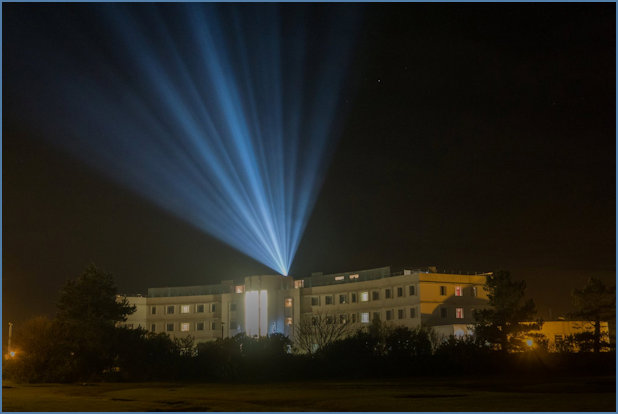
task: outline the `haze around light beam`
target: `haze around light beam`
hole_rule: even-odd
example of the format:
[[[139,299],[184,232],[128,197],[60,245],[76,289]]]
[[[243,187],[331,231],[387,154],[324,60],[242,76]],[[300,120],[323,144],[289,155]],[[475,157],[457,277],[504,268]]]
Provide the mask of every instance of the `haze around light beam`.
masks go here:
[[[31,109],[35,112],[47,111],[48,126],[55,129],[54,142],[90,165],[177,216],[280,273],[287,275],[310,215],[341,126],[341,97],[353,41],[352,28],[358,23],[358,15],[332,7],[317,14],[313,6],[182,4],[139,7],[115,4],[90,6],[97,17],[94,27],[67,27],[67,41],[78,45],[78,58],[68,46],[47,57],[56,81],[44,85],[50,98]],[[306,23],[310,20],[321,23],[311,28]]]

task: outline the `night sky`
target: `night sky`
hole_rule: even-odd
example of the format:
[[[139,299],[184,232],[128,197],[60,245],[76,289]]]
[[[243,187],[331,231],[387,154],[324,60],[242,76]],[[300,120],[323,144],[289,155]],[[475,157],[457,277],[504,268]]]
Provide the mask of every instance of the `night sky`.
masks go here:
[[[391,265],[395,268],[434,265],[446,272],[510,270],[517,279],[524,279],[544,318],[570,311],[570,291],[595,275],[612,284],[615,278],[615,4],[549,4],[364,4],[364,22],[359,28],[341,120],[341,136],[290,272],[296,278],[320,271],[328,273]],[[273,271],[95,172],[49,143],[59,131],[44,130],[17,102],[39,100],[41,91],[28,85],[37,72],[22,70],[36,61],[42,75],[46,70],[45,59],[28,45],[67,28],[56,24],[59,14],[78,27],[86,26],[95,6],[4,4],[3,9],[3,123],[2,135],[3,187],[3,331],[8,321],[21,321],[39,314],[53,315],[59,290],[67,279],[75,277],[91,262],[114,274],[120,292],[145,294],[148,287],[206,284]],[[106,39],[83,37],[96,50]],[[46,56],[55,54],[54,42],[47,42]]]

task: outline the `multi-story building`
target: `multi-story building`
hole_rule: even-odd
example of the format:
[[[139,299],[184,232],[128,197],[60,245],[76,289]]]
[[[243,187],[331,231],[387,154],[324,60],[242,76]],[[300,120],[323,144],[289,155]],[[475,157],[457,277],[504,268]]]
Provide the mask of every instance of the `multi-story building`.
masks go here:
[[[174,337],[193,336],[197,343],[243,333],[252,336],[262,336],[277,332],[293,338],[295,325],[305,318],[323,317],[326,323],[339,324],[348,323],[353,328],[367,326],[375,319],[391,324],[403,325],[412,328],[420,326],[466,326],[474,323],[473,312],[475,308],[487,306],[487,296],[483,288],[488,273],[470,275],[438,273],[435,268],[391,272],[390,266],[373,269],[333,274],[314,274],[310,277],[299,279],[278,275],[249,276],[238,282],[224,281],[217,285],[159,288],[149,288],[147,297],[128,297],[129,301],[136,305],[137,310],[124,324],[129,327],[140,326],[153,332],[165,332]]]

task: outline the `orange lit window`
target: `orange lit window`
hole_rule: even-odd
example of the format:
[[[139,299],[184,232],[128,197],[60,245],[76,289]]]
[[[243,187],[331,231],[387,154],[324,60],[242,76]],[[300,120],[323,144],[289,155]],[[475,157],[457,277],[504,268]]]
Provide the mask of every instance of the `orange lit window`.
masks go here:
[[[304,280],[298,280],[294,282],[294,287],[297,288],[303,288],[304,286]]]
[[[456,308],[456,318],[459,319],[463,319],[464,317],[464,315],[463,308]]]
[[[285,320],[286,325],[292,325],[293,321],[291,317],[287,317]]]
[[[462,296],[462,287],[460,286],[456,286],[455,289],[455,296]]]
[[[358,279],[359,277],[359,275],[357,274],[351,274],[350,276],[349,274],[349,279]]]
[[[292,298],[286,298],[285,301],[285,307],[292,307]]]
[[[344,280],[344,276],[336,276],[335,279],[337,281],[339,281]]]
[[[243,285],[237,285],[239,286],[235,286],[235,293],[244,293],[245,291],[245,286]]]

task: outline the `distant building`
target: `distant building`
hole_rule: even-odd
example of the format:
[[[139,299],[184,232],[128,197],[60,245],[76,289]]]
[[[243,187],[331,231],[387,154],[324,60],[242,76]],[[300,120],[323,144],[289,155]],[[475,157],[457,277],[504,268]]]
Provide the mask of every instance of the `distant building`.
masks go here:
[[[176,338],[192,335],[198,343],[243,333],[252,336],[264,336],[271,333],[281,333],[293,338],[295,325],[303,318],[310,318],[315,315],[325,316],[329,324],[350,323],[352,328],[367,326],[376,318],[383,322],[410,327],[448,325],[468,325],[474,323],[473,310],[487,305],[487,295],[483,289],[488,273],[471,275],[438,273],[434,267],[392,273],[390,267],[323,275],[315,274],[310,277],[299,279],[277,275],[250,276],[239,282],[227,281],[214,285],[160,288],[149,288],[147,297],[128,297],[129,301],[137,306],[137,310],[123,325],[133,328],[140,326],[152,332],[165,332]]]

